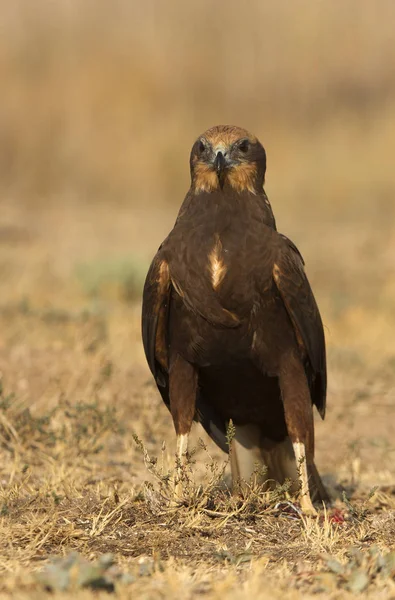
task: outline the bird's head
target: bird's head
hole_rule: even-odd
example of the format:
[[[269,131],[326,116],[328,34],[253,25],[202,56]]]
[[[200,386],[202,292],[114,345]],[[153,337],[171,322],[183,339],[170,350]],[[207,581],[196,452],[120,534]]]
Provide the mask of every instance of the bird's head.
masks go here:
[[[192,148],[190,161],[192,188],[196,194],[203,192],[211,192],[228,186],[239,192],[248,191],[254,194],[259,194],[263,187],[266,168],[266,152],[257,138],[244,129],[235,126],[219,125],[209,129],[197,139]]]

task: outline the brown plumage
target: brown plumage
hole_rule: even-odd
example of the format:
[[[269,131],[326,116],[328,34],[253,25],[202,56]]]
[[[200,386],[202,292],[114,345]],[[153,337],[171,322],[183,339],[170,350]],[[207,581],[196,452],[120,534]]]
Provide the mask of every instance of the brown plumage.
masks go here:
[[[192,182],[173,229],[160,247],[150,267],[144,288],[142,321],[143,341],[147,359],[163,399],[172,415],[177,436],[179,457],[186,453],[188,436],[193,420],[199,421],[217,445],[227,452],[226,431],[230,418],[237,429],[232,445],[231,462],[233,480],[248,480],[254,472],[257,463],[268,467],[266,477],[281,483],[288,477],[300,482],[302,507],[307,512],[314,512],[310,497],[321,502],[327,498],[314,463],[313,403],[324,418],[326,393],[326,366],[324,334],[319,311],[305,273],[303,259],[293,243],[277,231],[271,207],[263,188],[266,166],[266,154],[260,142],[245,130],[228,126],[215,126],[199,137],[192,148],[190,162]]]

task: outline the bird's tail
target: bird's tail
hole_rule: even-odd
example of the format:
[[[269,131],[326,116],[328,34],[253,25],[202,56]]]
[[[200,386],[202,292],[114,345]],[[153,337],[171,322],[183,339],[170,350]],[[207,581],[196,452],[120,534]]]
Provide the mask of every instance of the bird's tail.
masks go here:
[[[299,485],[299,473],[291,440],[287,437],[282,442],[275,442],[262,438],[260,429],[257,425],[236,426],[236,432],[231,445],[231,454],[230,458],[233,484],[235,486],[252,480],[262,484],[266,482],[266,488],[273,488],[277,483],[282,484],[287,480],[294,482],[291,488],[292,492],[297,492]],[[328,502],[329,498],[314,462],[308,464],[309,489],[312,500],[317,503]]]

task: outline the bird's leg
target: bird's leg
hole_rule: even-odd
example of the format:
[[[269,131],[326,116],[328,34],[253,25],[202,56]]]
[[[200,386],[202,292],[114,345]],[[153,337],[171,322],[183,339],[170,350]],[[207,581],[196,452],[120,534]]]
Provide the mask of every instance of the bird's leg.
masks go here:
[[[312,503],[308,478],[308,466],[314,462],[314,426],[312,404],[307,380],[302,362],[296,354],[292,352],[284,357],[280,372],[280,383],[286,424],[289,436],[292,442],[300,485],[300,505],[305,514],[316,515],[317,513]]]
[[[192,365],[177,354],[170,362],[169,379],[170,408],[177,437],[176,471],[174,491],[174,500],[178,500],[182,495],[183,488],[182,483],[184,466],[188,449],[188,439],[194,417],[197,391],[197,371]]]

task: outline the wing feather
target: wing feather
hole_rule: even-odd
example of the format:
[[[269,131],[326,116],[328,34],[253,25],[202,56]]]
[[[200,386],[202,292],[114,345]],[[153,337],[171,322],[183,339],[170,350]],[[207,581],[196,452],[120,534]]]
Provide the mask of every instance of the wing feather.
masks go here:
[[[170,278],[168,265],[159,252],[158,252],[151,264],[146,279],[143,292],[142,323],[142,332],[143,344],[147,361],[151,371],[154,376],[156,381],[159,386],[165,386],[164,373],[168,365],[167,342],[167,317],[171,294]]]
[[[323,419],[325,415],[327,378],[326,371],[326,355],[324,331],[320,313],[304,269],[304,262],[296,246],[283,235],[286,245],[280,251],[273,269],[273,278],[283,301],[295,331],[296,338],[306,358],[305,368],[313,401]]]
[[[142,334],[144,350],[148,364],[166,406],[170,411],[168,364],[169,360],[168,351],[168,316],[173,286],[170,276],[168,263],[159,249],[157,254],[152,262],[146,278],[143,293],[142,320]],[[200,391],[196,400],[196,409],[195,420],[199,421],[208,434],[213,440],[224,452],[228,452],[226,433],[226,423],[206,401]]]

